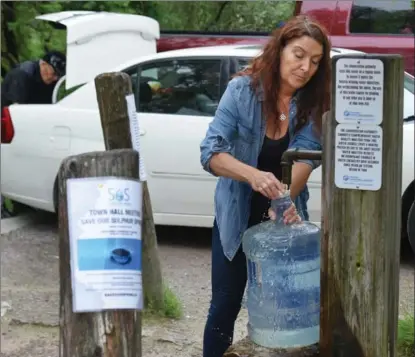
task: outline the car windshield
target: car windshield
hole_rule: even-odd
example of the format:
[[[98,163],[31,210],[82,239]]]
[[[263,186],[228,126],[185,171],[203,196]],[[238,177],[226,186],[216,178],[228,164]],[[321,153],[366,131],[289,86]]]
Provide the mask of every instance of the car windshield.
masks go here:
[[[415,89],[414,77],[410,75],[407,73],[405,73],[404,78],[404,87],[414,95]]]

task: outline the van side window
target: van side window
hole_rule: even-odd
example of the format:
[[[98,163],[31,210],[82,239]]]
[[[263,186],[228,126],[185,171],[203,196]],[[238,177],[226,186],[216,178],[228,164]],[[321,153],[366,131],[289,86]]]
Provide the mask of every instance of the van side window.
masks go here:
[[[354,0],[351,12],[349,28],[350,33],[371,34],[385,34],[414,35],[415,31],[414,26],[415,22],[414,17],[413,0],[391,0],[387,1],[377,0]]]
[[[139,112],[167,114],[210,116],[214,115],[220,99],[220,85],[221,63],[221,59],[173,59],[144,64],[141,68],[139,76]]]

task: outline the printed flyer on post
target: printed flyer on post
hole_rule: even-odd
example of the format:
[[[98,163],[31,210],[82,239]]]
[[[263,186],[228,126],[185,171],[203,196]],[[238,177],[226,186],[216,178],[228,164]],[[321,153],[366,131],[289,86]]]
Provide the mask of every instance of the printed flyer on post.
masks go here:
[[[87,312],[118,309],[142,309],[143,305],[142,289],[141,256],[142,184],[137,180],[108,177],[69,179],[67,183],[68,211],[73,299],[73,312]]]

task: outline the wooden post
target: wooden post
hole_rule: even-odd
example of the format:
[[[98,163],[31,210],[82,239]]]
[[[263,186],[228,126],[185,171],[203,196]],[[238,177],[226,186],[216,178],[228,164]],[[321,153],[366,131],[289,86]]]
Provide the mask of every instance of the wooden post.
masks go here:
[[[70,244],[68,215],[67,180],[71,178],[103,177],[107,176],[138,179],[138,152],[131,150],[115,150],[106,152],[95,152],[69,157],[63,161],[59,173],[59,211],[60,265],[60,357],[142,357],[141,334],[141,313],[137,310],[111,310],[89,313],[74,313],[73,309]]]
[[[403,125],[403,61],[399,55],[344,55],[333,58],[333,85],[332,116],[325,126],[323,164],[323,222],[321,296],[320,348],[322,357],[352,356],[357,357],[397,357],[396,347],[398,314],[400,234],[401,230],[402,137]]]
[[[126,96],[132,94],[132,89],[130,77],[126,73],[117,72],[115,73],[105,73],[97,76],[95,80],[95,84],[104,138],[105,146],[107,150],[126,148],[132,148],[130,128],[128,112],[126,100]],[[143,285],[145,300],[145,306],[150,306],[156,310],[163,310],[164,306],[163,291],[163,285],[161,267],[157,246],[157,240],[150,197],[147,182],[143,182],[143,225],[142,229],[143,245],[143,253],[142,257],[143,261]]]

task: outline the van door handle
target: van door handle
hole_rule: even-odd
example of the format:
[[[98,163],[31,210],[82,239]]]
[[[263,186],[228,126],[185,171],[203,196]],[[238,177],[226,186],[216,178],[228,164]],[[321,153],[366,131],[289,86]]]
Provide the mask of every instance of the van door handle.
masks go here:
[[[140,136],[144,136],[146,133],[147,132],[143,129],[140,129]]]

